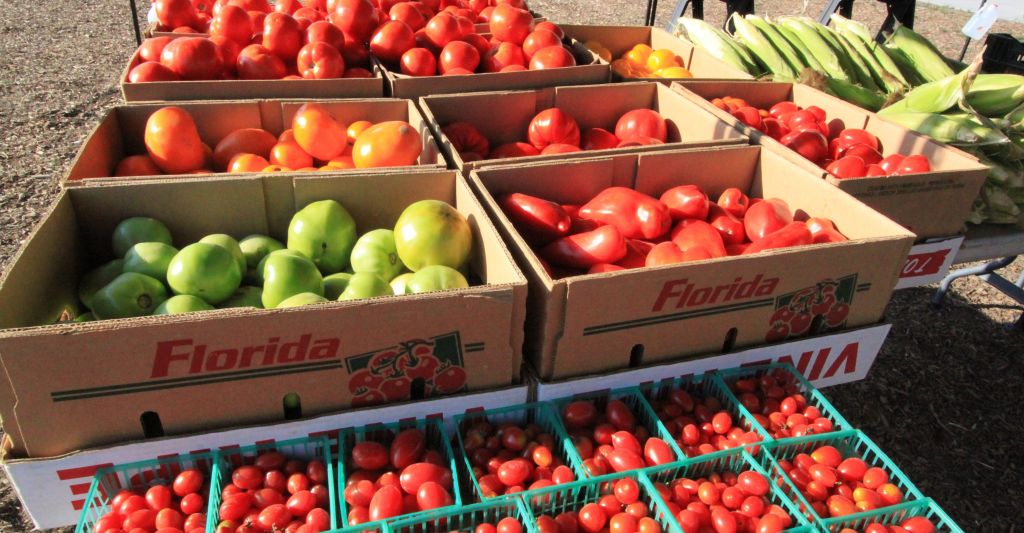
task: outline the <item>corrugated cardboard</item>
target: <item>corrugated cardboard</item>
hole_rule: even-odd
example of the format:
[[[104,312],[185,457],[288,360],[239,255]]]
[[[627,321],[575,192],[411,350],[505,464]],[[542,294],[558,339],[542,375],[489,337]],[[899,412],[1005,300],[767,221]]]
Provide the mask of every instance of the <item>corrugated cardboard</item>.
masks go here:
[[[63,181],[66,186],[93,185],[114,181],[132,181],[152,179],[168,179],[167,175],[120,178],[110,177],[119,161],[128,155],[145,154],[144,135],[147,121],[151,114],[167,104],[148,103],[117,106],[110,110],[84,142]],[[175,106],[183,108],[191,114],[203,141],[212,148],[225,136],[238,128],[262,128],[277,136],[290,127],[295,113],[305,101],[277,100],[249,100],[221,102],[173,102]],[[414,104],[408,100],[374,99],[353,99],[349,100],[313,100],[327,109],[342,123],[348,124],[357,120],[381,121],[400,120],[408,122],[420,133],[423,145],[416,169],[438,169],[446,166],[445,158],[441,154],[426,122]],[[211,175],[175,175],[174,179],[208,180]],[[350,169],[334,171],[329,173],[358,173],[375,172],[379,169]],[[222,173],[218,176],[228,176],[233,174]]]
[[[709,79],[750,80],[754,77],[713,57],[684,38],[677,37],[661,28],[644,26],[603,26],[581,25],[561,25],[567,36],[584,43],[597,42],[606,47],[610,52],[613,60],[620,58],[637,44],[645,44],[654,49],[669,49],[682,59],[684,67],[691,71],[694,78]],[[644,79],[669,84],[679,78],[625,78],[612,70],[612,77],[614,81]]]
[[[674,88],[748,134],[754,142],[776,150],[808,170],[819,174],[829,182],[914,232],[919,239],[950,236],[960,233],[987,173],[987,168],[974,157],[947,145],[885,120],[875,114],[805,85],[782,83],[748,82],[712,82],[687,81],[674,84]],[[907,155],[919,154],[928,156],[933,172],[910,175],[839,180],[770,137],[744,125],[729,114],[710,104],[709,99],[728,95],[744,99],[753,106],[766,109],[779,101],[790,100],[804,107],[815,105],[825,110],[829,120],[841,119],[847,128],[863,128],[877,136],[882,143],[884,154],[901,153]]]
[[[834,284],[838,300],[851,306],[847,319],[836,328],[863,326],[879,322],[914,238],[912,234],[780,155],[758,147],[722,147],[687,151],[647,153],[568,162],[558,165],[525,165],[485,168],[472,171],[470,177],[526,273],[530,286],[526,352],[543,379],[558,379],[704,355],[767,342],[774,313],[797,292]],[[793,209],[832,219],[850,242],[776,250],[767,253],[553,280],[498,206],[496,198],[511,192],[531,194],[561,203],[581,204],[612,184],[632,187],[655,197],[675,185],[696,184],[714,199],[727,187],[737,187],[755,197],[779,197]]]
[[[478,410],[493,409],[527,402],[528,384],[496,390],[399,404],[369,409],[351,410],[270,425],[242,427],[183,436],[122,443],[107,447],[84,450],[53,457],[30,459],[5,459],[3,465],[25,509],[38,530],[74,525],[85,502],[86,493],[96,471],[103,467],[215,449],[227,449],[310,436],[327,436],[335,444],[340,429],[419,418],[441,418],[450,425],[456,415]],[[449,427],[448,432],[454,432],[455,428]]]
[[[499,165],[566,161],[597,156],[732,144],[746,144],[747,140],[738,130],[663,85],[644,82],[618,84],[549,88],[530,91],[430,96],[420,99],[420,108],[438,139],[442,150],[455,167],[467,172],[471,169]],[[613,132],[618,119],[627,112],[639,108],[654,109],[670,122],[668,143],[659,145],[478,161],[464,161],[443,133],[442,128],[456,121],[472,123],[489,139],[492,148],[511,142],[526,142],[529,124],[536,114],[551,107],[558,107],[575,118],[581,131],[594,127],[601,127]]]
[[[453,369],[447,379],[465,374],[467,391],[507,386],[518,378],[525,307],[525,281],[487,216],[462,178],[450,171],[409,173],[396,171],[374,175],[315,176],[152,181],[66,189],[23,247],[0,283],[0,414],[14,457],[52,456],[87,447],[142,438],[141,414],[155,411],[167,435],[282,419],[282,397],[291,391],[300,394],[303,415],[314,415],[349,407],[358,391],[349,378],[356,371],[427,349]],[[450,202],[468,217],[476,235],[469,271],[480,284],[467,289],[276,310],[245,309],[84,323],[53,324],[65,307],[75,307],[78,275],[110,256],[110,231],[124,217],[144,215],[166,221],[179,246],[216,231],[239,237],[260,232],[284,241],[291,213],[314,200],[337,199],[351,212],[361,231],[392,226],[404,207],[417,200],[431,198]],[[393,374],[394,399],[408,398],[408,377]]]
[[[387,80],[389,95],[396,98],[409,98],[413,99],[428,95],[488,91],[507,91],[571,85],[581,85],[607,83],[610,79],[610,69],[607,63],[602,62],[588,49],[579,42],[571,41],[568,48],[576,59],[577,65],[572,67],[499,73],[484,73],[454,76],[432,76],[420,77],[408,76],[384,66],[375,60],[375,67],[383,71]]]
[[[128,76],[132,68],[140,62],[137,49],[132,55],[120,77],[121,89],[126,102],[257,99],[276,98],[369,98],[384,96],[384,78],[382,72],[373,68],[374,78],[356,78],[284,80],[222,80],[128,83]],[[161,33],[155,36],[167,36],[174,38],[200,37],[205,35],[170,33]]]

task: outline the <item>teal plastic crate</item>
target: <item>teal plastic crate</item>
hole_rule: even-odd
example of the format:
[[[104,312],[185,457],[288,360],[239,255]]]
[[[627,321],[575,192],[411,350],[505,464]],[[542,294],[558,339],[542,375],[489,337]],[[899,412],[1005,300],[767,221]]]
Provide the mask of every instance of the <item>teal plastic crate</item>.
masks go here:
[[[551,402],[558,419],[566,433],[570,434],[564,423],[562,413],[567,405],[578,400],[586,400],[594,403],[599,412],[603,413],[607,404],[611,400],[619,400],[628,406],[635,418],[638,425],[645,427],[652,437],[660,438],[668,444],[672,451],[676,460],[680,460],[685,457],[677,445],[674,438],[658,418],[638,387],[629,387],[607,391],[593,392],[574,396],[556,399]],[[584,467],[586,477],[593,477],[588,473]]]
[[[473,501],[488,501],[494,498],[483,497],[477,480],[472,474],[472,467],[466,454],[463,441],[463,431],[477,421],[484,420],[495,425],[506,423],[522,424],[532,422],[554,436],[555,448],[552,453],[563,461],[573,472],[577,480],[585,478],[584,468],[581,460],[568,436],[558,420],[558,417],[549,403],[537,402],[487,410],[476,411],[459,415],[453,419],[456,430],[457,453],[460,458],[459,476],[467,487],[472,487]]]
[[[754,456],[744,449],[733,449],[720,451],[673,464],[653,467],[643,470],[651,482],[668,485],[676,479],[685,478],[695,479],[709,476],[714,473],[754,471],[765,476],[771,489],[768,496],[769,502],[783,507],[792,518],[793,526],[785,531],[800,533],[813,531],[810,521],[804,517],[796,505],[771,481],[772,479]]]
[[[101,469],[97,471],[86,497],[85,504],[74,533],[92,533],[96,523],[111,510],[109,506],[111,500],[122,490],[138,491],[142,496],[145,490],[158,483],[171,484],[179,472],[191,469],[197,469],[205,473],[205,487],[211,487],[211,472],[215,463],[214,453],[196,453],[136,462]],[[201,493],[207,499],[207,493]]]
[[[771,372],[782,371],[787,373],[807,400],[808,405],[812,405],[818,408],[824,416],[833,421],[833,431],[842,431],[855,429],[822,394],[791,365],[787,363],[774,363],[772,364],[732,369],[716,372],[717,377],[723,381],[724,387],[735,403],[740,404],[739,396],[731,389],[734,382],[746,378],[756,378]],[[792,438],[776,439],[771,436],[767,428],[762,428],[771,440],[786,440]]]
[[[438,509],[424,512],[408,518],[387,522],[388,533],[414,533],[456,531],[472,533],[479,524],[488,523],[496,525],[498,521],[509,517],[517,519],[523,526],[525,531],[530,520],[530,515],[519,495],[511,495],[507,497],[491,499],[487,502],[452,508]]]
[[[626,472],[590,478],[567,484],[559,485],[522,493],[522,499],[530,515],[527,525],[527,533],[539,533],[535,518],[545,514],[553,517],[568,511],[577,511],[588,503],[596,503],[601,496],[611,494],[614,482],[620,479],[628,477],[636,480],[640,486],[640,500],[648,506],[649,516],[659,523],[662,533],[683,533],[677,522],[643,470],[635,470]]]
[[[427,449],[433,449],[441,453],[452,474],[453,484],[451,493],[455,507],[462,504],[461,492],[455,455],[440,420],[430,419],[418,419],[406,421],[342,429],[340,434],[337,466],[338,478],[337,492],[341,516],[338,522],[344,527],[349,527],[348,519],[349,509],[344,497],[344,492],[350,467],[349,463],[352,448],[356,444],[367,440],[380,443],[387,448],[399,432],[408,429],[417,428],[424,432],[427,440]],[[404,516],[411,516],[419,513],[412,513]]]
[[[819,446],[830,445],[838,449],[843,457],[857,456],[864,460],[870,467],[878,466],[889,474],[889,482],[898,486],[904,494],[904,502],[923,500],[924,496],[890,458],[860,430],[849,430],[777,441],[765,444],[763,448],[766,453],[762,454],[759,461],[762,467],[772,475],[773,479],[779,477],[783,479],[782,489],[799,508],[806,513],[809,519],[819,525],[826,518],[818,515],[778,464],[778,460],[790,460],[800,453],[810,453]],[[886,511],[890,508],[880,508],[879,511]]]
[[[245,465],[251,465],[257,456],[266,451],[278,451],[290,459],[300,459],[306,461],[317,459],[323,461],[327,472],[327,486],[329,493],[329,514],[331,518],[330,529],[337,529],[337,493],[331,449],[331,442],[326,436],[301,438],[256,444],[242,447],[221,449],[216,452],[217,468],[213,471],[207,516],[207,532],[214,532],[219,521],[219,508],[222,501],[221,494],[224,486],[229,483],[233,469]]]
[[[908,518],[916,516],[922,516],[930,520],[935,527],[935,531],[941,533],[964,533],[962,529],[931,499],[925,499],[920,501],[906,502],[880,510],[871,511],[842,517],[823,520],[820,524],[824,530],[830,532],[838,532],[845,528],[849,528],[861,531],[871,523],[880,523],[886,525],[897,525]]]
[[[710,397],[716,398],[721,404],[722,408],[732,416],[734,425],[739,425],[744,428],[748,428],[760,435],[761,441],[766,442],[772,440],[768,434],[754,419],[749,410],[742,406],[728,390],[723,381],[719,379],[712,373],[708,373],[643,385],[638,387],[646,401],[662,401],[666,399],[671,391],[682,388],[687,391],[695,400]],[[680,445],[673,434],[673,441],[681,452],[685,452],[685,447]],[[757,453],[758,445],[753,445],[746,448],[752,453]],[[651,405],[651,410],[656,412]]]
[[[380,521],[376,522],[369,522],[353,526],[345,527],[338,529],[332,530],[326,533],[392,533],[390,528],[386,521]]]

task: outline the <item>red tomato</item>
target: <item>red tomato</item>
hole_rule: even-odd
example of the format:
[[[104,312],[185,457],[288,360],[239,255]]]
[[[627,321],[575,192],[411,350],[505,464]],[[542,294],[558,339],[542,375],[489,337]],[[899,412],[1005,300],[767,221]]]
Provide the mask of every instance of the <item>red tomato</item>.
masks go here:
[[[437,74],[437,63],[433,53],[425,48],[412,48],[403,54],[400,61],[400,68],[402,73],[411,76],[432,76]]]
[[[687,219],[679,222],[671,231],[671,239],[683,252],[695,248],[702,248],[713,257],[723,257],[727,255],[722,237],[716,229],[703,220]]]
[[[580,142],[580,130],[575,120],[565,112],[558,108],[550,108],[539,113],[531,120],[528,131],[528,136],[531,144],[539,150],[550,144],[567,144],[579,146]]]
[[[370,42],[370,51],[381,60],[390,63],[398,63],[405,52],[417,46],[414,34],[408,25],[401,21],[392,20],[385,23],[378,28]]]
[[[461,154],[470,153],[478,154],[482,158],[486,158],[490,151],[489,140],[474,126],[465,122],[456,122],[443,127],[442,131],[457,152]]]
[[[196,14],[195,9],[190,0],[157,0],[153,3],[157,19],[160,25],[166,28],[175,28],[183,26],[189,26],[193,24]]]
[[[292,516],[300,518],[306,517],[310,511],[314,509],[317,505],[317,497],[308,491],[299,491],[289,497],[285,505]]]
[[[422,12],[413,5],[406,2],[402,2],[391,7],[389,11],[389,18],[392,20],[397,20],[405,23],[414,31],[421,29],[427,24]]]
[[[878,164],[887,175],[896,173],[906,156],[899,154],[891,154],[881,160]]]
[[[556,46],[561,46],[561,39],[552,32],[546,29],[536,29],[529,34],[523,42],[522,48],[527,58],[531,58],[539,50],[547,47]]]
[[[237,58],[237,71],[240,79],[282,79],[287,73],[287,69],[281,58],[273,54],[262,45],[252,44],[242,49]]]
[[[324,42],[313,42],[301,47],[297,57],[297,67],[300,75],[307,79],[329,79],[341,77],[345,69],[344,60],[336,48]]]
[[[730,187],[721,194],[718,199],[717,204],[732,215],[738,218],[744,217],[750,204],[750,200],[745,193],[739,189],[734,187]]]
[[[263,509],[259,514],[255,524],[261,529],[265,531],[275,531],[285,528],[291,521],[292,515],[284,504],[274,504]]]
[[[626,255],[626,247],[625,240],[620,231],[614,225],[606,225],[590,231],[569,235],[559,239],[546,246],[539,251],[542,258],[555,265],[570,268],[585,270],[599,263],[616,263]]]
[[[172,37],[162,36],[163,37],[158,37],[146,39],[139,48],[139,55],[142,61],[151,61],[160,62],[162,51],[166,44],[172,41]]]
[[[784,227],[793,221],[792,212],[785,201],[775,198],[770,198],[750,206],[747,210],[743,220],[746,236],[752,241],[756,241]]]
[[[219,508],[219,516],[221,520],[226,520],[237,521],[242,519],[249,511],[253,501],[252,496],[247,493],[238,493],[225,498],[222,502]]]
[[[758,109],[750,106],[742,106],[733,111],[732,115],[745,125],[759,130],[764,131],[764,126],[763,121]]]
[[[564,31],[557,25],[549,21],[543,21],[536,24],[534,28],[535,31],[542,29],[550,31],[556,35],[560,39],[564,39],[565,35]]]
[[[475,71],[480,61],[480,55],[478,50],[470,44],[463,41],[453,41],[444,46],[440,56],[439,67],[440,72],[443,74],[453,69],[463,69],[470,72]]]
[[[592,402],[584,400],[577,400],[566,405],[562,412],[562,417],[565,424],[568,429],[579,429],[593,425],[597,418],[597,410]]]
[[[624,141],[639,137],[647,137],[656,139],[666,143],[668,134],[667,121],[656,111],[648,109],[637,109],[625,113],[618,121],[615,128],[615,136]]]
[[[303,45],[305,34],[303,29],[293,16],[282,13],[274,12],[266,16],[262,29],[262,44],[266,49],[286,62],[293,61],[296,57]]]
[[[400,515],[403,511],[403,502],[402,489],[393,485],[384,485],[374,495],[369,506],[369,517],[371,521],[376,521]]]
[[[379,470],[385,468],[389,463],[388,450],[380,443],[373,441],[362,441],[355,444],[352,448],[351,457],[353,466],[362,470]]]
[[[303,473],[294,473],[289,476],[286,485],[288,493],[293,494],[303,490],[309,490],[311,484],[307,476]]]
[[[211,80],[217,78],[222,69],[218,56],[217,46],[211,40],[201,37],[184,37],[173,40],[164,47],[161,54],[161,63],[185,80]]]
[[[604,510],[597,503],[588,503],[579,510],[578,517],[578,524],[586,533],[598,533],[603,529],[607,521],[607,517]]]
[[[571,227],[571,218],[560,205],[540,198],[518,193],[514,193],[501,198],[499,202],[503,212],[509,217],[517,229],[531,242],[543,244],[567,234]]]
[[[492,149],[487,159],[496,159],[533,156],[539,155],[540,151],[531,144],[518,142],[501,145]]]
[[[263,474],[256,466],[241,466],[232,472],[232,483],[241,489],[252,490],[258,489],[262,486]]]
[[[486,72],[498,72],[507,67],[512,66],[519,66],[524,67],[527,63],[527,59],[521,47],[513,43],[503,42],[491,49],[484,57],[482,61]]]
[[[904,158],[896,169],[894,174],[901,175],[931,172],[931,166],[929,161],[924,155],[913,155]]]
[[[621,449],[617,448],[610,452],[607,456],[608,463],[615,472],[621,472],[643,468],[645,467],[645,463],[641,455],[635,451],[627,449]]]
[[[496,473],[500,481],[505,485],[509,487],[520,485],[527,481],[532,474],[533,468],[528,460],[520,458],[516,458],[503,462]]]
[[[812,243],[843,242],[848,240],[845,236],[836,229],[833,222],[830,219],[818,217],[813,217],[804,222],[812,234]],[[852,473],[843,474],[840,470],[840,476],[843,480],[848,481],[860,480],[860,476],[854,479],[849,479],[849,475],[856,475],[855,467],[847,467]],[[859,471],[860,475],[863,475],[863,471]],[[840,467],[844,466],[841,463]]]
[[[668,206],[673,222],[688,218],[693,218],[703,220],[708,217],[709,203],[708,197],[695,185],[682,185],[667,190],[660,196],[660,201]]]
[[[868,131],[861,129],[848,128],[841,131],[836,138],[836,140],[850,144],[863,144],[868,146],[875,150],[880,150],[880,144],[878,138]]]
[[[188,515],[202,512],[205,508],[205,502],[203,496],[196,493],[191,493],[181,498],[179,505],[182,512]],[[186,530],[191,528],[186,528]]]
[[[411,464],[402,470],[399,479],[401,487],[407,494],[415,494],[422,483],[429,481],[435,481],[447,488],[452,487],[452,473],[446,468],[431,463],[421,462]]]
[[[222,78],[229,75],[233,76],[237,70],[237,58],[242,49],[242,45],[221,35],[214,35],[209,38],[217,47],[219,59],[223,69]]]
[[[496,528],[498,533],[522,533],[522,524],[514,518],[506,517],[499,521]]]
[[[548,144],[541,152],[541,155],[547,155],[578,152],[582,150],[577,146],[566,144],[556,144]]]
[[[882,155],[876,150],[864,144],[853,144],[840,151],[840,157],[855,156],[859,157],[864,161],[866,165],[875,164],[879,163],[882,159]]]
[[[774,104],[769,110],[769,115],[778,119],[781,115],[794,112],[800,109],[796,104],[790,101],[785,101]]]
[[[501,3],[495,6],[489,17],[489,26],[490,32],[498,41],[511,42],[520,46],[533,29],[533,18],[529,11],[517,8],[505,3]]]
[[[675,455],[670,446],[664,441],[658,438],[649,438],[644,445],[644,459],[649,466],[667,464],[676,460]]]
[[[328,21],[320,20],[312,23],[306,30],[306,43],[323,42],[332,46],[340,52],[346,48],[346,41],[344,33],[336,26]]]
[[[557,68],[571,67],[576,65],[576,61],[573,55],[561,45],[550,46],[536,50],[530,59],[528,68],[531,70],[541,70]]]
[[[336,0],[333,5],[334,9],[331,15],[331,22],[336,25],[347,35],[359,42],[367,43],[378,25],[379,13],[369,0]]]
[[[580,147],[584,150],[594,150],[615,148],[619,144],[619,139],[609,131],[601,128],[590,128],[582,133]]]
[[[439,49],[456,40],[463,36],[462,30],[456,17],[449,12],[441,12],[434,16],[426,23],[425,30],[425,35],[428,42]]]
[[[247,12],[240,7],[228,4],[222,7],[212,19],[210,33],[213,35],[221,35],[244,46],[248,43],[254,31],[251,18]]]
[[[824,160],[828,153],[828,143],[824,136],[819,131],[807,130],[799,131],[795,130],[780,139],[781,144],[795,151],[807,159],[817,164]]]
[[[426,437],[422,430],[414,428],[404,430],[397,435],[390,446],[389,456],[392,466],[399,469],[403,469],[417,461],[423,454],[426,448]]]
[[[709,213],[706,219],[710,225],[716,229],[720,234],[726,246],[733,245],[739,245],[746,242],[747,237],[743,221],[716,204],[709,205]]]
[[[160,63],[152,61],[148,61],[142,63],[135,67],[129,72],[128,79],[128,83],[164,82],[179,81],[181,78],[172,70]]]
[[[868,172],[868,166],[862,158],[855,155],[844,155],[841,159],[834,161],[825,167],[825,170],[838,179],[848,179],[865,177]]]
[[[150,509],[157,511],[170,507],[172,496],[171,492],[165,485],[155,485],[147,490],[145,494],[146,502]]]

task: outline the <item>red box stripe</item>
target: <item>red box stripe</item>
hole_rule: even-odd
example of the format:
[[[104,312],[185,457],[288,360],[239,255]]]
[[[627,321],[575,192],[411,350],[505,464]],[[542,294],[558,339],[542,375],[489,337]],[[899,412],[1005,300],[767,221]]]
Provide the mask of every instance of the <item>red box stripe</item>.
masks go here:
[[[59,480],[69,480],[89,477],[91,478],[99,469],[113,466],[113,463],[107,463],[103,464],[74,468],[56,471]]]

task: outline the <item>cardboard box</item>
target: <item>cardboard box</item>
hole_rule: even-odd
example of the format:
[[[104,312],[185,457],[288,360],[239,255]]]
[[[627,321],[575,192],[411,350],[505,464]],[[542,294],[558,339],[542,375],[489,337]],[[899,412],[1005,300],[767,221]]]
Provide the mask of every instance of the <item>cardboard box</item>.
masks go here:
[[[646,44],[654,49],[669,49],[682,59],[683,66],[690,70],[695,78],[705,79],[752,80],[753,76],[713,57],[684,38],[680,38],[661,28],[644,26],[604,26],[582,25],[560,25],[567,36],[584,43],[597,42],[603,45],[611,52],[612,60],[619,59],[637,44]],[[679,78],[626,78],[617,73],[612,69],[612,77],[614,81],[644,79],[668,84]]]
[[[987,173],[987,168],[974,157],[947,145],[885,120],[877,115],[808,86],[787,83],[686,81],[673,84],[674,88],[748,134],[754,142],[778,151],[808,170],[820,174],[829,182],[914,232],[919,239],[950,236],[961,232]],[[839,180],[769,137],[744,125],[729,114],[712,105],[708,100],[727,95],[742,98],[753,106],[766,109],[780,101],[792,101],[803,107],[815,105],[825,110],[829,120],[841,119],[846,128],[862,128],[876,135],[882,144],[884,154],[901,153],[907,155],[920,154],[928,157],[934,171],[921,174]]]
[[[420,99],[420,108],[439,141],[440,147],[454,167],[467,172],[472,169],[498,165],[556,162],[618,154],[701,147],[729,144],[747,144],[747,139],[737,129],[720,120],[711,113],[660,84],[643,82],[618,84],[549,88],[530,91],[429,96]],[[670,122],[667,144],[559,154],[465,162],[444,134],[441,128],[457,121],[467,122],[477,127],[489,140],[492,148],[511,142],[526,142],[529,125],[536,113],[556,106],[575,118],[581,131],[594,127],[601,127],[613,132],[619,117],[629,111],[640,108],[654,109]]]
[[[161,457],[171,457],[192,452],[232,449],[259,443],[278,442],[301,437],[326,436],[336,444],[340,429],[378,423],[385,423],[418,418],[443,418],[443,422],[451,424],[455,416],[466,412],[497,408],[527,402],[529,386],[525,384],[479,393],[474,393],[367,409],[347,410],[317,417],[257,426],[242,427],[175,437],[121,443],[107,447],[90,449],[53,457],[26,459],[4,458],[3,466],[24,508],[38,529],[73,526],[77,521],[95,472],[101,468]],[[455,428],[449,427],[447,431],[452,434]]]
[[[472,170],[471,179],[530,281],[526,352],[543,379],[551,380],[699,356],[755,345],[783,337],[788,333],[772,326],[793,298],[809,299],[824,294],[825,286],[836,295],[833,307],[848,306],[847,318],[822,324],[823,331],[876,324],[881,318],[913,240],[911,233],[776,153],[759,147],[723,147],[686,151],[645,153],[569,162],[558,165],[523,165]],[[792,209],[832,219],[850,242],[774,250],[759,254],[553,280],[497,205],[496,198],[512,192],[531,194],[560,203],[582,204],[610,185],[628,186],[658,198],[669,187],[694,183],[713,198],[729,187],[738,187],[752,197],[776,197],[785,200]]]
[[[573,67],[500,73],[487,73],[458,76],[436,76],[418,77],[408,76],[383,65],[375,60],[375,67],[384,72],[387,82],[389,96],[397,98],[416,98],[427,95],[490,91],[501,91],[531,89],[571,85],[580,85],[608,83],[610,79],[610,70],[609,65],[601,61],[588,49],[579,42],[571,41],[568,47],[576,59],[577,65]]]
[[[519,375],[525,306],[526,283],[497,232],[464,180],[454,171],[429,172],[339,176],[284,176],[186,181],[171,180],[66,189],[20,251],[0,284],[0,413],[13,457],[46,457],[88,447],[143,438],[142,414],[155,412],[166,436],[226,426],[280,420],[286,394],[299,393],[303,415],[317,415],[362,403],[369,396],[351,376],[406,354],[428,350],[452,369],[436,382],[438,389],[475,391],[514,384]],[[110,234],[116,223],[130,216],[152,216],[167,223],[179,246],[215,232],[239,237],[258,232],[285,241],[291,214],[312,201],[331,198],[345,205],[362,231],[392,226],[400,213],[414,201],[431,198],[449,202],[469,218],[475,238],[469,273],[480,284],[466,289],[274,310],[240,309],[81,323],[54,323],[68,307],[76,307],[78,275],[110,257]],[[429,395],[430,379],[414,386],[404,374],[393,373],[394,399]]]
[[[131,83],[127,81],[130,70],[140,62],[138,49],[129,60],[119,79],[125,102],[162,101],[220,100],[282,98],[365,98],[382,97],[384,93],[384,75],[374,67],[374,78],[356,78],[284,80],[217,80]],[[171,33],[163,35],[178,39],[204,35]]]
[[[166,104],[147,103],[117,106],[110,110],[84,141],[63,182],[65,186],[94,185],[114,181],[131,181],[155,179],[168,179],[168,175],[110,178],[116,166],[125,156],[145,153],[144,136],[148,117]],[[277,136],[290,127],[295,113],[305,101],[267,100],[222,102],[182,102],[173,104],[188,111],[194,119],[202,140],[212,148],[229,133],[240,128],[262,128]],[[427,124],[413,103],[408,100],[374,99],[353,99],[349,100],[316,100],[345,125],[357,120],[383,121],[398,120],[408,121],[421,134],[423,147],[416,169],[437,169],[446,167],[446,163]],[[210,180],[210,175],[175,175],[175,179]],[[376,172],[380,169],[353,169],[336,171],[343,173],[357,173]],[[233,175],[221,172],[220,177]]]

